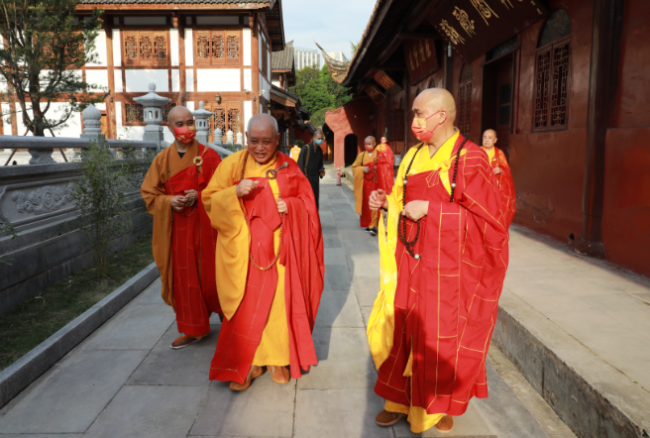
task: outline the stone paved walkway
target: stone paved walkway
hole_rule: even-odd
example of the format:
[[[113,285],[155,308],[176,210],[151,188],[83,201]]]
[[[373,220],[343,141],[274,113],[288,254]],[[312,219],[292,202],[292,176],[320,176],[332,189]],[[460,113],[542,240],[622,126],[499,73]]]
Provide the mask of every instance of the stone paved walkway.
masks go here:
[[[242,393],[232,393],[226,383],[208,381],[208,372],[220,327],[215,318],[212,333],[201,342],[180,351],[172,351],[168,345],[178,336],[172,312],[160,299],[160,282],[156,281],[138,297],[0,411],[0,437],[28,438],[117,437],[311,437],[414,437],[405,421],[389,429],[375,426],[374,418],[384,404],[372,391],[377,374],[371,360],[365,336],[365,325],[379,287],[377,241],[360,229],[352,192],[347,186],[337,187],[331,175],[322,183],[320,203],[325,245],[326,283],[314,336],[320,363],[299,380],[286,385],[276,385],[267,373],[255,381],[249,390]],[[490,399],[473,400],[466,415],[456,419],[454,431],[448,437],[477,437],[545,438],[549,436],[571,437],[564,426],[497,350],[492,351],[488,368]],[[435,431],[428,431],[424,436],[439,436]]]

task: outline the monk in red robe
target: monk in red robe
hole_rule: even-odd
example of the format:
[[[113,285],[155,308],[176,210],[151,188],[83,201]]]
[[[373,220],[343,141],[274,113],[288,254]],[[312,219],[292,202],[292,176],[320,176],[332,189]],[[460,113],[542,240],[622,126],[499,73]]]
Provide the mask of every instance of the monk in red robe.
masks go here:
[[[219,232],[216,255],[217,287],[225,319],[222,324],[216,351],[211,364],[210,380],[231,381],[230,388],[235,391],[243,391],[267,368],[277,384],[289,383],[290,377],[297,378],[317,362],[312,333],[324,284],[324,260],[322,231],[313,190],[295,161],[277,150],[280,136],[276,119],[264,113],[252,117],[247,128],[248,149],[235,153],[224,160],[203,192],[203,200],[213,225]]]
[[[163,301],[174,309],[179,333],[184,334],[172,343],[172,349],[179,349],[199,340],[210,332],[209,316],[213,313],[221,313],[216,287],[214,262],[217,234],[211,225],[202,201],[201,194],[221,161],[220,157],[215,151],[195,141],[196,133],[192,113],[184,106],[175,106],[168,114],[168,127],[175,137],[175,142],[156,156],[141,186],[141,192],[149,213],[153,216],[153,229],[152,242],[154,258],[160,272]]]
[[[377,152],[377,163],[379,187],[388,194],[391,194],[395,178],[394,173],[394,154],[385,136],[382,136],[380,140],[380,144],[375,148]]]
[[[515,214],[516,208],[516,194],[512,174],[506,157],[502,150],[495,147],[497,140],[496,130],[489,129],[484,132],[482,140],[482,147],[488,155],[489,161],[495,175],[501,198],[502,206],[502,211],[504,212],[506,225],[509,226]]]
[[[455,126],[456,108],[452,95],[444,89],[427,89],[414,100],[412,130],[421,143],[410,149],[401,164],[392,194],[377,189],[370,197],[370,207],[387,215],[386,231],[380,219],[380,252],[382,289],[375,303],[368,325],[368,335],[372,355],[379,372],[375,392],[386,399],[385,408],[375,419],[380,426],[391,426],[405,416],[411,424],[411,431],[419,433],[434,426],[439,432],[449,432],[453,426],[452,416],[463,415],[472,397],[487,398],[485,362],[498,311],[498,305],[508,262],[508,236],[495,176],[483,150],[463,137]]]

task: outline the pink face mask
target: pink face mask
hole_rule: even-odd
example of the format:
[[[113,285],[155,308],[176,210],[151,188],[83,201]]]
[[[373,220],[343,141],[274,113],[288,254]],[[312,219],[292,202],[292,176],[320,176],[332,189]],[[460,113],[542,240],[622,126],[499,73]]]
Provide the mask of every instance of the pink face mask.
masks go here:
[[[374,149],[375,148],[371,145],[364,145],[366,151],[368,152],[372,152]]]
[[[421,141],[427,143],[430,141],[435,131],[440,124],[439,124],[432,130],[428,130],[426,127],[426,122],[432,117],[436,114],[442,111],[442,109],[432,114],[426,118],[414,118],[412,125],[412,131],[416,138]]]

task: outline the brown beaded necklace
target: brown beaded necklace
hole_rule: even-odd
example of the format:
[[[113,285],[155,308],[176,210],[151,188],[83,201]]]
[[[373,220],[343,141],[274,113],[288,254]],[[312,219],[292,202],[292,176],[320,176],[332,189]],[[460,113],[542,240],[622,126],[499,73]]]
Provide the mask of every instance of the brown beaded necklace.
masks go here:
[[[407,226],[405,218],[401,213],[400,215],[398,225],[398,236],[407,251],[414,259],[419,260],[421,255],[414,253],[414,248],[419,238],[420,232],[420,222],[419,220],[415,222],[417,226],[416,234],[413,240],[409,241],[407,237]],[[450,203],[453,202],[456,183],[457,172],[460,154],[468,138],[465,138],[458,150],[455,162],[454,171],[451,187]],[[426,143],[421,143],[412,158],[407,168],[403,182],[403,206],[406,206],[406,195],[408,176],[412,165],[417,155],[425,144]]]
[[[204,151],[200,156],[198,155],[193,159],[193,163],[197,168],[197,188],[198,186],[198,174],[201,169],[203,162],[203,156],[207,151],[207,147],[204,147]],[[189,217],[193,215],[197,209],[197,204],[195,198],[193,198],[192,203],[185,206],[188,207],[192,207],[190,214],[184,214],[179,212],[175,212],[185,217]],[[168,176],[168,182],[172,196],[175,194],[171,182],[169,166],[169,161],[168,164],[168,168],[167,172]]]
[[[373,181],[378,182],[377,175],[377,167],[378,159],[377,161],[377,156],[376,154],[374,161],[375,166],[372,169],[372,175],[369,179],[365,173],[363,178],[367,181]],[[364,166],[365,157],[367,153],[365,150],[361,165]]]
[[[281,220],[279,240],[279,248],[272,262],[268,266],[264,267],[258,264],[254,258],[252,252],[249,252],[249,258],[254,266],[261,271],[268,271],[276,264],[279,259],[282,249],[284,219],[282,214],[281,216]],[[269,169],[266,173],[266,178],[270,180],[275,180],[277,177],[277,173],[281,170],[288,167],[288,163],[286,161],[276,169]],[[240,177],[240,181],[244,179],[245,175],[245,171],[249,154],[246,150]],[[250,232],[250,226],[244,204],[242,203],[242,207],[244,211],[245,220]],[[276,152],[275,160],[277,161],[278,156]],[[280,192],[277,197],[281,197]]]

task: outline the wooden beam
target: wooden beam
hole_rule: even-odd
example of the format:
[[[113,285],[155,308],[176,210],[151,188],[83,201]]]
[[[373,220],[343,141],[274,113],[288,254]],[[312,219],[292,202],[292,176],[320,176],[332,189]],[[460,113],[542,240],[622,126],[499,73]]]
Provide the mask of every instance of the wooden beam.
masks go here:
[[[91,11],[95,9],[125,11],[140,10],[153,11],[151,10],[161,11],[182,11],[186,12],[190,11],[219,10],[258,10],[267,8],[268,3],[239,3],[217,4],[212,3],[204,4],[188,4],[176,3],[156,4],[146,3],[116,4],[111,3],[107,4],[83,4],[77,5],[75,9],[79,11]]]

